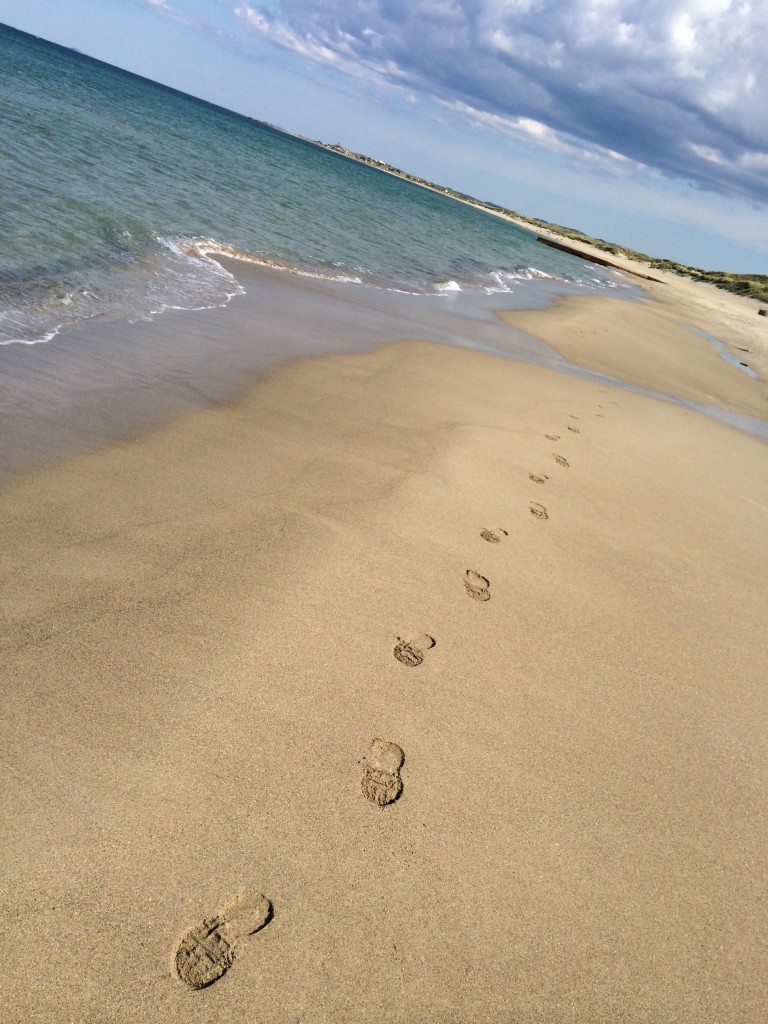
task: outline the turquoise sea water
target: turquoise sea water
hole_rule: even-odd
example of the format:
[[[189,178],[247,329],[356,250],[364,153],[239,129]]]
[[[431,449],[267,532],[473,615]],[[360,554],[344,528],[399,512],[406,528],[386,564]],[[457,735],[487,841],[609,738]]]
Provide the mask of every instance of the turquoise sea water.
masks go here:
[[[534,236],[501,219],[320,148],[254,120],[237,115],[17,31],[0,26],[0,181],[0,343],[50,341],[62,325],[93,317],[139,318],[171,308],[203,308],[221,304],[239,290],[238,282],[211,257],[225,253],[304,273],[415,293],[508,292],[537,276],[603,288],[616,285],[607,272],[537,244]]]

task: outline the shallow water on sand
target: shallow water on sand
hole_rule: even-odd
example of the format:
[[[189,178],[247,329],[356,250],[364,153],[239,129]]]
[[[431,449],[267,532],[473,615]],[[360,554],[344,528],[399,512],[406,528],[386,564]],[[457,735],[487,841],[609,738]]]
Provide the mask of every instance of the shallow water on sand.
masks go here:
[[[320,278],[357,282],[410,292],[451,295],[458,291],[508,294],[532,279],[552,279],[599,288],[620,288],[619,279],[595,266],[538,244],[535,235],[505,220],[280,131],[31,36],[0,26],[0,117],[8,128],[0,137],[0,176],[4,182],[0,263],[0,344],[54,339],[61,325],[92,318],[133,319],[170,309],[206,308],[224,303],[240,290],[236,279],[210,257],[222,252]]]
[[[260,375],[293,358],[369,350],[380,344],[415,337],[564,366],[566,361],[545,346],[502,323],[493,312],[499,296],[457,294],[449,299],[403,294],[327,280],[313,280],[279,271],[227,261],[245,287],[230,304],[203,311],[178,311],[135,323],[96,319],[65,329],[52,343],[39,346],[7,346],[0,351],[0,412],[4,425],[0,454],[0,476],[95,447],[154,426],[182,412],[233,398]],[[563,288],[542,280],[526,294],[525,306],[547,306]]]
[[[291,359],[334,353],[365,351],[398,339],[419,338],[512,358],[621,387],[630,387],[592,371],[574,366],[547,345],[502,322],[497,315],[499,296],[465,293],[446,298],[402,294],[326,280],[312,280],[280,271],[226,262],[242,283],[242,292],[228,306],[202,311],[179,311],[137,322],[95,320],[67,329],[51,345],[5,347],[0,360],[0,414],[4,423],[0,450],[0,478],[142,432],[188,410],[231,400],[259,377]],[[526,308],[544,308],[567,288],[559,282],[530,282],[521,303]],[[768,440],[768,424],[719,410],[703,411]],[[512,308],[511,296],[505,296],[505,307]]]

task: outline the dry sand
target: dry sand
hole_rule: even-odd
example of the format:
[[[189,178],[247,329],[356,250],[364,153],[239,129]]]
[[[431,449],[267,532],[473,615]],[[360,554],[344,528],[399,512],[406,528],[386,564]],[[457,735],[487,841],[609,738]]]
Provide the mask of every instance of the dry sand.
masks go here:
[[[763,1022],[766,1018],[766,609],[768,445],[676,405],[495,357],[416,340],[368,353],[296,361],[227,406],[190,414],[147,436],[19,478],[1,493],[5,798],[5,1021],[470,1024],[474,1022]],[[765,386],[707,358],[707,341],[693,337],[668,389],[756,412]],[[209,947],[235,963],[218,981],[196,992],[175,977],[177,950],[194,953],[206,919]],[[585,299],[536,316],[536,326],[554,322],[570,358],[592,362],[595,351],[568,329],[589,313],[596,332],[610,306]],[[660,328],[646,304],[623,322],[624,352],[612,371],[639,381],[648,371],[644,347]],[[380,807],[362,794],[374,768],[398,800]],[[400,638],[411,650],[412,667],[393,656]]]

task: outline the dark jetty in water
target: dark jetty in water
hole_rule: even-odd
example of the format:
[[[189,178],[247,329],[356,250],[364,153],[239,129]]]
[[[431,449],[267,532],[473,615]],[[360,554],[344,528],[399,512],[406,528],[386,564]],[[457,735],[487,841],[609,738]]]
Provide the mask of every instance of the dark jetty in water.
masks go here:
[[[542,236],[538,236],[538,242],[553,248],[576,256],[586,261],[594,263],[602,266],[619,270],[623,273],[627,273],[643,279],[659,283],[665,283],[658,279],[646,274],[624,267],[600,257],[593,255],[589,255],[578,249]]]

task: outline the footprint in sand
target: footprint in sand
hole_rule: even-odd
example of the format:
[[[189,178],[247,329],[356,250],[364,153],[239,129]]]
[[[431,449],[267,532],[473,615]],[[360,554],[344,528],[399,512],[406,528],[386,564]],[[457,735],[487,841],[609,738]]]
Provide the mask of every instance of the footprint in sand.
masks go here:
[[[573,414],[569,414],[570,418],[575,419],[573,420],[578,420],[581,418]]]
[[[363,794],[368,800],[382,807],[393,802],[401,795],[403,784],[400,775],[400,769],[404,761],[404,751],[395,743],[380,739],[374,739],[369,748],[361,784]]]
[[[486,542],[493,543],[500,543],[504,537],[508,536],[508,531],[498,527],[494,529],[489,529],[485,528],[480,531],[480,535]]]
[[[529,510],[534,517],[541,519],[548,519],[548,514],[545,507],[541,504],[536,502],[531,502],[529,506]]]
[[[546,433],[545,438],[551,441],[556,441],[560,439],[558,435],[551,434],[547,434]]]
[[[465,589],[469,596],[476,600],[484,602],[490,600],[490,593],[489,589],[490,584],[488,579],[473,570],[467,570],[465,574]]]
[[[548,476],[544,474],[539,475],[531,473],[529,473],[529,479],[534,482],[540,484],[544,484],[548,480]]]
[[[560,465],[567,468],[570,466],[569,462],[563,456],[553,452],[553,457],[556,462]]]
[[[258,931],[268,923],[272,915],[271,903],[262,893],[249,889],[244,889],[214,917],[204,920],[189,930],[182,936],[172,954],[173,968],[179,979],[194,990],[206,987],[222,976],[232,965],[237,947],[241,939]]]
[[[398,637],[396,645],[393,652],[396,659],[408,667],[415,667],[421,664],[424,658],[424,652],[435,646],[436,640],[427,634],[414,634],[404,638]]]
[[[568,425],[568,430],[574,433],[580,434],[580,428],[572,426],[573,425]]]

